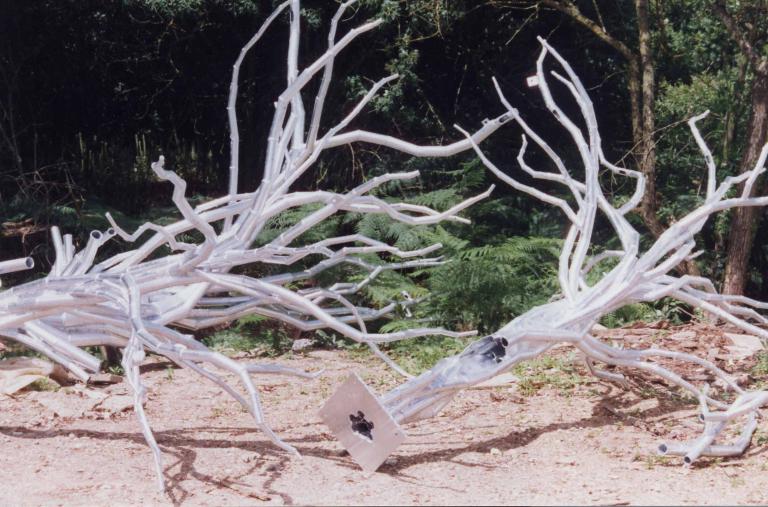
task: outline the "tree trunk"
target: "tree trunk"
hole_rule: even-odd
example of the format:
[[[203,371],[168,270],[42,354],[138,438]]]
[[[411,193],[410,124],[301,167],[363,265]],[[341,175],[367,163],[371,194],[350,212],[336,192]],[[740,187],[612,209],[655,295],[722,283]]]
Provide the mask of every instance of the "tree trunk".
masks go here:
[[[760,213],[759,208],[745,207],[734,209],[729,234],[723,290],[724,294],[743,294],[747,282],[748,272],[748,263],[753,244]],[[751,110],[748,128],[748,137],[745,151],[740,164],[740,173],[753,167],[763,146],[768,139],[768,62],[764,61],[756,70],[751,92]],[[764,183],[762,189],[768,188]]]
[[[646,177],[646,188],[640,208],[641,214],[646,225],[654,237],[658,237],[666,230],[659,220],[657,214],[656,182],[655,175],[656,153],[653,136],[655,128],[655,116],[654,112],[655,98],[655,80],[654,63],[652,55],[648,0],[635,0],[635,4],[637,16],[641,73],[642,77],[642,122],[638,149],[636,151],[639,157],[639,166],[641,171]]]
[[[542,4],[562,12],[589,30],[597,37],[619,52],[627,60],[627,85],[630,98],[633,145],[632,152],[638,168],[646,177],[645,193],[639,207],[639,212],[652,235],[657,238],[664,232],[665,227],[658,218],[658,206],[655,175],[656,149],[654,138],[655,122],[655,73],[651,39],[649,0],[635,0],[638,28],[639,52],[635,52],[628,46],[608,33],[603,26],[584,15],[572,0],[539,0]],[[688,274],[698,276],[700,272],[694,261],[683,261],[677,268]]]
[[[104,360],[101,366],[105,369],[112,367],[121,366],[122,354],[118,348],[110,346],[102,346],[101,349]]]
[[[731,157],[731,153],[736,135],[736,119],[742,112],[740,97],[744,91],[749,65],[749,60],[745,57],[740,59],[737,65],[737,77],[731,92],[732,99],[724,120],[725,126],[725,132],[723,141],[721,158],[724,163],[728,163]]]

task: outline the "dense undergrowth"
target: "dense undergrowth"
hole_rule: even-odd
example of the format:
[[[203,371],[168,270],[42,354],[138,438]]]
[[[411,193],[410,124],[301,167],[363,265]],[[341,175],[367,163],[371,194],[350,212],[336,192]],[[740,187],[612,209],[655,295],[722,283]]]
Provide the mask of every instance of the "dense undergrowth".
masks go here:
[[[0,72],[0,101],[0,125],[7,133],[0,142],[0,249],[3,258],[34,255],[39,271],[4,277],[4,288],[46,274],[54,258],[47,229],[56,224],[81,247],[92,229],[105,229],[107,210],[128,231],[148,220],[165,224],[179,217],[170,204],[171,186],[154,179],[148,163],[163,153],[170,167],[188,181],[193,203],[223,194],[229,162],[229,137],[224,110],[232,61],[275,2],[250,0],[227,2],[133,0],[124,2],[22,1],[0,2]],[[355,18],[342,21],[343,30],[378,14],[387,21],[341,57],[328,101],[328,111],[346,112],[373,80],[393,71],[401,75],[356,121],[355,126],[426,144],[448,143],[459,138],[453,123],[469,128],[498,113],[501,107],[489,81],[494,75],[520,111],[561,153],[564,163],[579,177],[579,157],[524,84],[533,66],[537,35],[544,34],[571,61],[593,94],[608,159],[635,168],[625,63],[613,49],[555,11],[529,12],[525,2],[409,1],[365,0]],[[355,231],[409,250],[440,242],[446,264],[428,269],[384,273],[354,302],[378,307],[410,296],[420,303],[370,326],[372,330],[390,331],[427,324],[488,334],[527,310],[558,295],[556,268],[566,222],[558,212],[500,184],[493,194],[464,213],[471,225],[449,223],[434,227],[409,227],[377,215],[340,214],[298,239],[305,243]],[[660,219],[667,224],[702,201],[702,158],[683,123],[694,112],[713,111],[702,130],[714,150],[721,178],[736,173],[747,133],[748,92],[754,77],[704,0],[678,0],[653,4],[652,37],[657,80],[654,116],[658,127],[656,173]],[[295,187],[343,191],[384,172],[420,170],[419,180],[382,186],[379,196],[444,209],[497,183],[471,155],[442,160],[416,159],[367,145],[326,153]],[[241,186],[250,190],[259,182],[273,97],[284,87],[284,55],[286,19],[280,19],[243,65],[238,106],[241,131]],[[311,339],[317,347],[341,348],[368,353],[366,348],[330,332],[303,333],[254,315],[231,325],[198,333],[198,337],[216,349],[274,356],[288,352],[295,338]],[[467,341],[429,336],[382,347],[415,373],[465,346]],[[604,317],[600,323],[611,328],[639,320],[685,322],[693,317],[688,307],[667,299],[651,304],[631,304]],[[702,275],[722,279],[729,219],[725,214],[706,226],[700,235]],[[592,12],[597,3],[575,2],[633,48],[637,32],[634,6],[624,0]],[[326,46],[326,26],[338,3],[304,1],[305,24],[302,43],[311,52]],[[521,133],[511,126],[482,145],[504,170],[528,183],[515,161]],[[766,294],[768,247],[759,243],[752,253],[747,292],[758,299]],[[263,244],[311,211],[304,207],[277,216],[258,240]],[[346,266],[323,273],[317,284],[360,280],[364,274]],[[633,192],[626,184],[606,178],[605,192],[618,203]],[[606,224],[597,222],[594,243],[607,250],[618,247]],[[115,239],[99,253],[108,256],[132,247]],[[545,157],[531,148],[529,164],[547,171]],[[280,272],[277,266],[249,266],[255,275]],[[647,233],[637,213],[629,215],[635,226]],[[765,237],[766,219],[757,222],[758,237]],[[310,258],[290,269],[302,269],[319,259]],[[590,273],[592,283],[610,263]],[[565,198],[555,186],[542,189]],[[371,256],[371,263],[392,260]],[[194,242],[194,234],[178,239]]]

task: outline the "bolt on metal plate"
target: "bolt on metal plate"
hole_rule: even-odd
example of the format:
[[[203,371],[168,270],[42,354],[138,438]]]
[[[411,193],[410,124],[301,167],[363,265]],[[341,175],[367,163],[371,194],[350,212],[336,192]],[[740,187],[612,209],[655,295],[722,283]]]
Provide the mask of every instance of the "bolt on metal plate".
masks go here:
[[[371,472],[376,471],[386,459],[406,438],[406,434],[381,404],[376,396],[357,374],[352,373],[320,410],[319,415],[339,441],[364,471]]]

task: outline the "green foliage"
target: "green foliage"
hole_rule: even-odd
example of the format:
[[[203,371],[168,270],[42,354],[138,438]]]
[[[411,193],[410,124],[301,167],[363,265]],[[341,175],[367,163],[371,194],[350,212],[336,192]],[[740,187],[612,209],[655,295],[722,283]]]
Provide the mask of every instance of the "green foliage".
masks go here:
[[[763,377],[768,376],[768,353],[764,352],[759,352],[756,357],[757,361],[751,370],[751,375]]]
[[[660,61],[664,74],[694,74],[710,72],[715,65],[719,67],[730,65],[734,46],[723,25],[711,10],[711,0],[674,0],[659,6],[659,16],[661,21],[654,32],[654,43],[663,57]]]
[[[112,365],[107,368],[107,372],[111,374],[121,376],[125,374],[125,371],[122,365]]]
[[[132,7],[141,7],[162,15],[169,16],[174,16],[198,12],[206,8],[206,0],[123,0],[126,5]],[[230,0],[218,3],[230,10],[234,13],[240,15],[248,13],[255,13],[259,12],[259,2],[252,0]]]
[[[561,356],[546,355],[518,364],[513,368],[513,372],[519,379],[517,385],[520,393],[525,396],[535,395],[543,387],[548,386],[557,389],[563,394],[568,395],[578,386],[583,384],[588,380],[577,371],[574,365],[575,356],[571,354],[565,357]]]
[[[469,343],[468,339],[458,339],[447,337],[426,337],[420,339],[394,343],[384,349],[398,364],[411,374],[417,375],[429,369],[442,358],[460,353]]]
[[[515,237],[510,238],[498,245],[489,245],[461,250],[450,262],[432,272],[428,283],[432,296],[429,301],[429,307],[436,319],[446,324],[454,326],[458,325],[490,332],[535,305],[543,303],[558,292],[557,277],[557,261],[560,251],[561,241],[552,239]]]
[[[148,163],[163,152],[170,166],[188,181],[193,200],[225,192],[229,143],[225,110],[231,64],[275,2],[248,0],[129,0],[95,3],[70,0],[29,2],[13,0],[0,5],[0,75],[15,76],[13,80],[0,79],[0,126],[15,126],[14,142],[0,141],[0,223],[30,220],[42,227],[56,223],[81,246],[90,230],[106,228],[103,213],[108,210],[124,228],[131,231],[147,220],[165,224],[179,215],[169,204],[170,185],[155,180]],[[571,170],[578,174],[578,158],[524,82],[534,60],[535,35],[544,34],[571,62],[593,94],[609,159],[620,159],[632,145],[624,61],[611,48],[554,12],[512,8],[516,2],[467,2],[463,0],[362,0],[341,23],[339,34],[375,16],[386,20],[380,29],[364,35],[339,57],[322,127],[341,118],[380,76],[397,71],[401,78],[390,84],[350,126],[427,144],[450,143],[461,137],[451,128],[454,122],[471,129],[501,110],[489,82],[492,75],[536,130],[545,134]],[[428,324],[489,332],[557,293],[556,268],[565,222],[559,212],[500,184],[491,196],[461,214],[473,223],[410,227],[381,215],[342,214],[327,219],[295,241],[296,245],[356,232],[410,250],[441,242],[446,264],[435,268],[384,272],[360,294],[355,304],[378,306],[401,300],[403,291],[422,301],[393,320],[370,323],[369,329],[387,331]],[[683,120],[708,108],[712,113],[700,128],[713,148],[721,178],[736,172],[746,133],[748,91],[752,76],[706,0],[673,0],[653,4],[653,40],[658,90],[656,103],[657,183],[662,219],[669,222],[701,203],[705,172],[702,158]],[[471,154],[445,159],[420,159],[366,145],[324,152],[314,173],[300,179],[295,188],[344,191],[369,178],[392,171],[421,171],[418,180],[388,183],[374,193],[386,201],[405,201],[444,210],[497,182]],[[279,18],[242,66],[238,106],[241,135],[241,188],[250,191],[260,180],[273,100],[283,88],[287,18]],[[281,325],[255,316],[203,338],[218,350],[260,350],[271,355],[287,349],[290,341]],[[465,346],[465,341],[432,337],[388,346],[387,350],[414,372]],[[308,0],[303,1],[302,63],[327,48],[326,25],[339,3]],[[611,3],[576,2],[591,17],[598,6],[611,34],[635,46],[634,5],[628,0]],[[668,299],[657,303],[627,305],[602,319],[613,327],[638,320],[687,319],[686,308]],[[703,229],[700,240],[707,253],[699,259],[706,276],[722,272],[723,239],[729,228],[725,215]],[[484,142],[482,147],[507,171],[526,181],[514,160],[520,131],[512,124]],[[0,248],[11,257],[33,251],[41,268],[51,256],[45,236],[5,238],[0,227]],[[285,211],[271,220],[256,242],[262,246],[320,207],[311,205]],[[759,32],[767,33],[759,5],[729,0],[729,7]],[[357,267],[342,265],[323,273],[315,282],[322,285],[341,279],[359,281],[367,274]],[[317,332],[316,338],[322,345],[360,349],[332,332]],[[607,225],[598,223],[595,238],[597,248],[612,248]],[[633,189],[619,182],[612,197],[621,202]],[[532,148],[529,163],[543,170],[548,162]],[[256,274],[277,273],[283,266],[248,266]],[[608,261],[588,275],[592,284],[613,264]],[[389,255],[366,256],[372,265],[398,260]],[[321,260],[315,255],[290,269],[305,268]],[[100,256],[126,245],[110,241]],[[764,276],[756,269],[751,277],[759,287]],[[314,90],[304,96],[309,107]],[[768,246],[758,256],[768,260]],[[640,228],[638,216],[628,216]]]
[[[60,389],[60,385],[54,381],[46,377],[44,377],[36,380],[32,383],[28,385],[25,389],[31,391],[50,391],[48,392],[57,391]]]
[[[672,298],[664,298],[660,300],[652,303],[633,303],[622,307],[604,316],[600,321],[601,324],[609,328],[614,328],[619,327],[639,321],[646,322],[655,322],[661,320],[667,320],[676,325],[690,321],[692,316],[689,307],[684,303]]]
[[[338,334],[332,331],[320,329],[314,332],[314,346],[322,348],[339,349],[359,351],[367,350],[367,347],[361,344]]]
[[[287,230],[312,213],[319,210],[323,205],[318,204],[311,204],[289,209],[279,214],[268,221],[262,232],[257,239],[257,245],[263,245],[268,243]],[[339,221],[338,217],[333,217],[324,220],[303,234],[296,240],[296,244],[304,244],[316,242],[331,236],[333,236],[338,227]]]
[[[658,85],[656,105],[656,124],[660,128],[657,138],[657,184],[662,221],[670,223],[702,202],[706,180],[706,171],[703,158],[683,120],[710,109],[710,116],[698,125],[711,150],[717,164],[719,180],[737,173],[747,136],[748,106],[753,77],[751,68],[720,20],[711,10],[711,0],[675,0],[657,5],[660,24],[654,28],[654,44],[656,49]],[[700,235],[700,241],[706,253],[699,258],[698,264],[704,275],[716,280],[721,279],[724,269],[723,254],[729,231],[729,216],[726,212],[711,220]],[[750,33],[743,32],[744,37],[762,40],[767,29],[764,3],[728,2],[728,9],[743,27],[749,26]],[[755,282],[752,287],[761,287],[763,275],[756,268],[751,277]],[[756,251],[754,256],[764,260],[768,258]]]
[[[45,356],[35,351],[27,349],[19,345],[15,342],[0,340],[5,347],[6,348],[0,349],[0,360],[9,359],[16,357],[35,357],[44,358]]]
[[[257,351],[261,354],[271,356],[279,355],[290,350],[292,341],[283,326],[267,318],[256,315],[251,315],[241,319],[226,329],[213,332],[203,337],[202,341],[213,350],[224,353],[231,354],[239,352],[250,352]]]
[[[690,81],[671,83],[666,81],[660,85],[656,109],[658,121],[663,125],[678,125],[667,129],[660,137],[658,156],[660,186],[668,197],[662,210],[664,220],[669,221],[701,204],[703,198],[702,189],[706,184],[706,171],[702,154],[694,142],[689,127],[682,122],[709,109],[710,115],[698,125],[717,159],[720,179],[734,174],[737,170],[739,146],[734,146],[740,139],[734,139],[728,147],[724,144],[728,127],[733,128],[734,132],[743,132],[748,117],[744,113],[745,105],[738,95],[734,85],[737,81],[737,68],[729,68],[715,73],[710,72],[692,76]],[[729,127],[729,120],[735,123]]]
[[[609,328],[616,328],[638,321],[651,322],[658,319],[658,315],[651,305],[644,303],[633,303],[622,307],[606,315],[600,320],[600,324]]]

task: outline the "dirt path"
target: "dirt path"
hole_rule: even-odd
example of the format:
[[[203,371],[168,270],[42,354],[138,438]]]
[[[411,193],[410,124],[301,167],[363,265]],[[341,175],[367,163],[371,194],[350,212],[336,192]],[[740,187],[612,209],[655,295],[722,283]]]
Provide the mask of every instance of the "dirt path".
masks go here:
[[[698,429],[689,408],[668,399],[662,402],[591,379],[569,391],[546,388],[525,397],[517,386],[463,392],[438,418],[408,426],[409,439],[376,474],[364,474],[344,452],[317,417],[317,410],[352,368],[381,392],[397,380],[379,362],[352,360],[342,352],[315,351],[305,357],[283,358],[279,362],[301,368],[326,368],[326,375],[319,380],[302,382],[291,378],[263,377],[258,379],[267,416],[274,429],[302,452],[303,459],[290,458],[253,429],[247,415],[225,393],[186,371],[166,369],[167,363],[152,363],[144,377],[152,392],[146,410],[164,454],[169,496],[156,493],[150,455],[131,410],[111,415],[92,408],[87,395],[66,389],[53,393],[30,393],[0,401],[0,504],[184,504],[188,505],[301,504],[703,504],[768,503],[767,445],[752,446],[744,458],[731,460],[703,460],[691,469],[683,469],[678,458],[658,458],[653,451],[663,435],[683,437]],[[86,406],[82,414],[54,415],[55,405]],[[119,400],[126,387],[119,384],[100,390]]]

